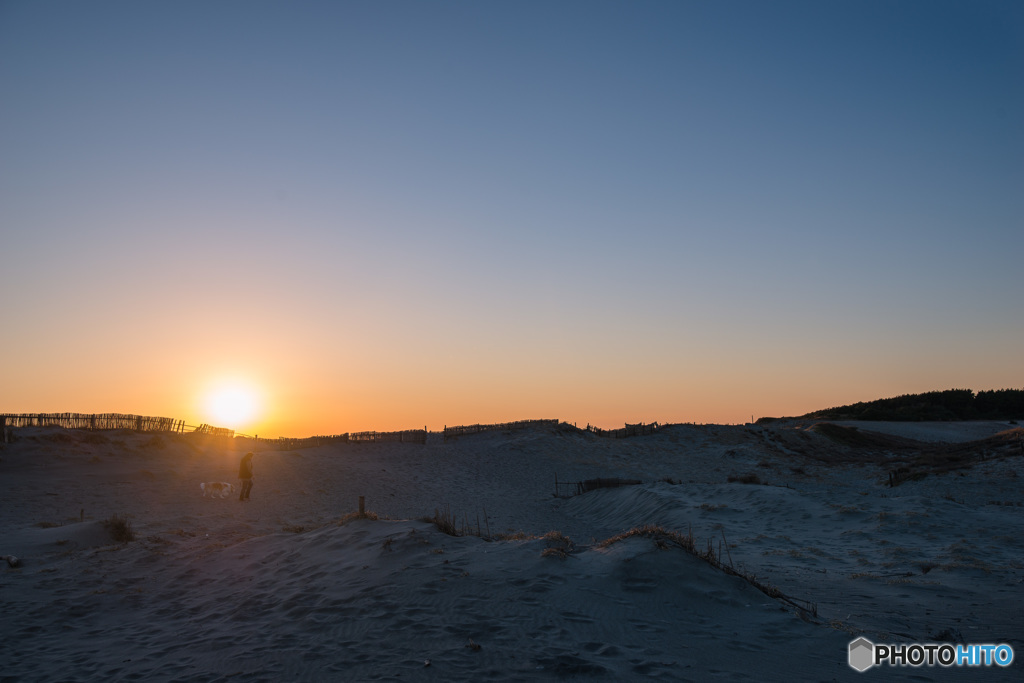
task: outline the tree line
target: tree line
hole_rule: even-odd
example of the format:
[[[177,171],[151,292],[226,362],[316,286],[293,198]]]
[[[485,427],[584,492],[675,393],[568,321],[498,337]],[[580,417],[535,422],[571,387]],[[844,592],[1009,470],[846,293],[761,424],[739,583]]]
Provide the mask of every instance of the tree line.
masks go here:
[[[976,393],[969,389],[951,389],[917,394],[910,394],[821,410],[806,414],[805,418],[886,421],[942,421],[987,419],[996,420],[1009,420],[1024,419],[1024,389],[1007,389],[980,391]]]

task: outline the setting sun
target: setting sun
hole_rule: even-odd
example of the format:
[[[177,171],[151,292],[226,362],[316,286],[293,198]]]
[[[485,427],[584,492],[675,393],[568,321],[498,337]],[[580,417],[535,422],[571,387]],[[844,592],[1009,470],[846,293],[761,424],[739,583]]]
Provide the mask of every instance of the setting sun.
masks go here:
[[[253,422],[260,410],[260,402],[258,398],[258,392],[253,388],[240,383],[233,383],[219,385],[209,392],[205,401],[204,412],[212,423],[219,426],[237,429]]]

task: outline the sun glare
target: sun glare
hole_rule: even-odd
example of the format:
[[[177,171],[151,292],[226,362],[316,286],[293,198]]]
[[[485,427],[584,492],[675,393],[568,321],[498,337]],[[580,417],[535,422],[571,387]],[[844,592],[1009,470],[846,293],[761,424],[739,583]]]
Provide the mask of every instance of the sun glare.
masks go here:
[[[208,394],[206,405],[206,412],[215,426],[237,429],[250,423],[256,416],[259,409],[259,403],[256,392],[252,389],[239,384],[219,386]]]

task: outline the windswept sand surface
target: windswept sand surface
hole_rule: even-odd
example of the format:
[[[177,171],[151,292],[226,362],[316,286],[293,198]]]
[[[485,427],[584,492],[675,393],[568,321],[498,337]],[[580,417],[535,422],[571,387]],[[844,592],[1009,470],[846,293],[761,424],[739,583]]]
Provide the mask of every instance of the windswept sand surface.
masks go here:
[[[918,680],[1020,680],[1020,660],[1007,669],[891,669],[858,674],[846,665],[846,644],[860,634],[876,642],[1008,643],[1024,658],[1024,497],[1020,482],[1024,461],[1011,440],[978,448],[985,460],[889,488],[887,473],[909,455],[860,454],[796,422],[761,427],[675,426],[649,436],[612,441],[562,428],[470,435],[446,443],[433,434],[428,444],[349,444],[291,451],[257,450],[252,501],[202,498],[199,482],[235,479],[245,443],[143,434],[23,429],[0,452],[0,554],[22,558],[20,569],[0,564],[0,680],[592,680],[855,680],[881,675]],[[598,542],[643,523],[695,535],[699,548],[710,542],[733,564],[794,598],[817,604],[817,615],[806,614],[674,547],[661,548],[650,538],[632,537],[601,548]],[[960,444],[1014,427],[1003,422],[904,426],[898,436]],[[485,535],[521,531],[535,538],[496,541],[445,535],[423,519],[444,508]],[[562,482],[604,477],[637,478],[644,484],[554,498],[555,476]],[[116,513],[130,515],[138,540],[114,544],[101,521]],[[381,519],[340,522],[362,496]],[[539,537],[555,529],[574,541],[565,559],[544,550],[562,543]],[[754,474],[762,484],[729,483],[728,478]]]

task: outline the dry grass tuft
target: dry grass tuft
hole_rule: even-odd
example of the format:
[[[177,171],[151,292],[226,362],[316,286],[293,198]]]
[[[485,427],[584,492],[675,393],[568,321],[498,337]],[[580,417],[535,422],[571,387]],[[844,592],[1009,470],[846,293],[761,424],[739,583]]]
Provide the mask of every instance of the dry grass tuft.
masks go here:
[[[550,544],[553,544],[557,546],[572,548],[574,545],[571,539],[561,532],[553,530],[542,536],[541,538]]]
[[[377,513],[370,511],[366,511],[362,513],[355,511],[345,515],[337,521],[336,525],[344,525],[355,520],[361,519],[376,520],[380,519],[380,517]]]
[[[606,548],[618,542],[634,537],[642,537],[654,539],[656,543],[660,541],[664,544],[672,544],[697,555],[692,534],[684,535],[678,532],[668,530],[661,526],[648,524],[628,530],[598,543],[596,547],[601,549]]]
[[[102,522],[103,526],[107,529],[114,541],[121,543],[127,543],[135,540],[136,536],[127,515],[121,515],[115,514]]]
[[[421,518],[425,522],[432,523],[441,532],[451,536],[475,536],[490,541],[502,536],[492,537],[487,524],[486,508],[484,512],[484,527],[481,526],[481,517],[477,514],[475,526],[470,522],[469,517],[464,514],[461,523],[451,511],[450,507],[446,504],[443,509],[435,508],[434,516]]]
[[[547,546],[541,553],[541,557],[557,557],[560,559],[567,559],[570,552],[576,547],[571,539],[562,532],[552,530],[540,538],[544,540]]]
[[[435,515],[431,518],[425,520],[433,523],[438,530],[450,536],[459,536],[463,535],[463,531],[456,524],[455,519],[448,505],[442,510],[435,508]]]

